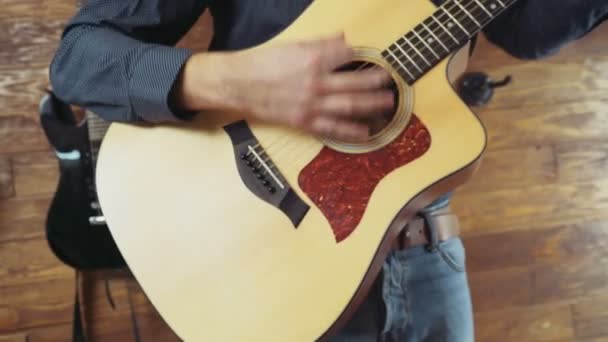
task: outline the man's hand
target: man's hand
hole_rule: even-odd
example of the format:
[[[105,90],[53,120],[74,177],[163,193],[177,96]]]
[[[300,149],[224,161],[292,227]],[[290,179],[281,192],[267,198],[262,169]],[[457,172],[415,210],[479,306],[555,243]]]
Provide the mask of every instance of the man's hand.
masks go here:
[[[353,71],[335,72],[337,68],[352,61],[353,52],[341,36],[325,39],[229,53],[204,53],[195,55],[186,63],[177,92],[177,103],[186,109],[201,110],[212,108],[237,110],[271,123],[284,124],[309,131],[314,134],[330,136],[337,138],[362,140],[368,137],[368,127],[355,121],[360,118],[378,115],[393,107],[393,93],[385,87],[390,80],[389,73],[378,68],[357,72]]]

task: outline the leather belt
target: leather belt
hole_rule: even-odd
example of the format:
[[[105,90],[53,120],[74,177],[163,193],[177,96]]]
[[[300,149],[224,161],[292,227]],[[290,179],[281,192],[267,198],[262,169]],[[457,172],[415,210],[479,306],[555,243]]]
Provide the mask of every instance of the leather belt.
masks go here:
[[[430,246],[432,241],[431,230],[433,227],[435,230],[437,242],[445,241],[451,238],[459,236],[460,232],[460,227],[458,217],[452,213],[449,205],[446,207],[432,211],[425,217],[418,215],[409,222],[394,241],[392,247],[393,250],[399,250],[408,249],[419,246]],[[427,225],[427,219],[430,221]]]

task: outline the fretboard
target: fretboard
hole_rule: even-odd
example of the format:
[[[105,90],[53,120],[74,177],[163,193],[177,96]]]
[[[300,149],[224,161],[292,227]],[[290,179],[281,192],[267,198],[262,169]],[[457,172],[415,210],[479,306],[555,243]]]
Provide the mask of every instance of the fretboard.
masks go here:
[[[395,68],[408,84],[412,84],[419,79],[446,57],[457,50],[465,44],[483,28],[517,0],[448,0],[430,16],[408,33],[401,37],[382,52],[383,57]]]
[[[96,164],[97,158],[99,150],[102,140],[110,125],[110,123],[104,120],[93,113],[87,110],[86,117],[88,129],[89,140],[91,151],[91,158],[94,167]]]

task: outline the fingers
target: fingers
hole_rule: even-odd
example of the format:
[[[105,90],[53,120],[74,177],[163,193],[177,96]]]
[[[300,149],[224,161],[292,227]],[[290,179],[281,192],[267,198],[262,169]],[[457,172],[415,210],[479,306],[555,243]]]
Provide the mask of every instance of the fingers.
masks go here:
[[[344,120],[340,120],[328,117],[316,117],[311,123],[310,129],[316,134],[349,141],[365,141],[369,136],[369,130],[366,125]]]
[[[345,72],[333,73],[325,75],[319,86],[319,90],[322,94],[326,94],[338,92],[353,92],[379,89],[389,84],[391,80],[391,75],[386,70],[379,68],[375,68],[373,69],[350,72]]]
[[[394,104],[394,94],[390,91],[380,91],[378,92],[356,93],[339,94],[325,97],[318,101],[316,111],[320,115],[327,115],[335,117],[350,118],[370,117],[375,115],[379,115],[393,108]]]
[[[352,61],[354,57],[354,51],[346,42],[344,34],[340,34],[329,38],[321,42],[324,46],[321,47],[322,57],[322,70],[327,71],[332,71],[341,66]]]
[[[318,54],[320,64],[321,72],[326,72],[335,70],[336,68],[349,62],[354,58],[354,50],[347,44],[343,33],[339,33],[328,37],[310,41],[301,42],[300,45]]]

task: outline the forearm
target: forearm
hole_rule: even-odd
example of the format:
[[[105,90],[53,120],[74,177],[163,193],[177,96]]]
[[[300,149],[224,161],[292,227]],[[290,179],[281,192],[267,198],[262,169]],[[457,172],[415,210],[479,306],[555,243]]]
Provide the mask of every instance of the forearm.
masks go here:
[[[237,67],[230,62],[232,56],[239,52],[203,52],[191,56],[186,62],[171,92],[171,101],[179,110],[198,112],[196,111],[215,110],[241,110],[235,84],[239,75],[239,71],[234,68]]]
[[[50,77],[53,91],[65,102],[82,106],[109,121],[174,121],[191,115],[172,106],[170,93],[183,66],[192,54],[189,50],[172,47],[190,28],[205,9],[207,0],[182,0],[178,2],[167,0],[126,1],[122,0],[88,0],[66,26],[58,49],[50,66]]]

